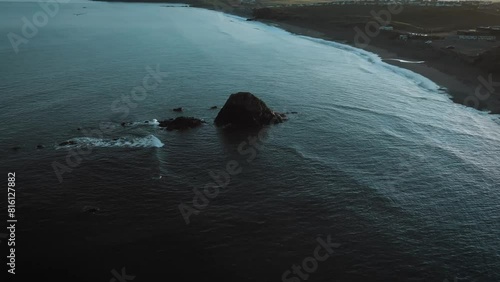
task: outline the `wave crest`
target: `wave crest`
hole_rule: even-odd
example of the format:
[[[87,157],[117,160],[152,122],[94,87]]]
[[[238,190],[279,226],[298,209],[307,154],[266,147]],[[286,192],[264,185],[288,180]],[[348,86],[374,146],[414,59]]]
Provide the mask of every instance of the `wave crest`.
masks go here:
[[[62,143],[57,147],[61,148],[84,147],[100,147],[104,148],[117,147],[128,148],[126,147],[135,148],[159,148],[165,146],[155,135],[149,135],[145,137],[141,137],[131,138],[126,137],[110,139],[105,139],[89,137],[79,137],[70,139]]]

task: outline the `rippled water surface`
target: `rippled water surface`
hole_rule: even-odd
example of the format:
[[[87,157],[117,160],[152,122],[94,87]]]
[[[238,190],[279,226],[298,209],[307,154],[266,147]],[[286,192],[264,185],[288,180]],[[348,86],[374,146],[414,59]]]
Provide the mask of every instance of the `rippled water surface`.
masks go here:
[[[124,267],[140,281],[275,281],[281,281],[283,273],[313,254],[319,236],[341,245],[308,277],[308,281],[451,281],[500,281],[500,128],[498,118],[452,103],[437,85],[419,75],[385,64],[375,55],[338,44],[291,35],[277,28],[212,11],[155,4],[94,3],[90,2],[60,4],[57,14],[15,53],[5,34],[22,34],[23,17],[29,19],[42,8],[36,3],[0,2],[0,68],[1,172],[17,172],[18,266],[19,275],[37,273],[41,280],[63,278],[73,281],[109,281],[113,276],[110,270]],[[211,106],[222,106],[231,92],[251,91],[278,112],[292,112],[287,122],[257,132],[224,133],[211,125],[217,113]],[[186,224],[177,206],[182,203],[191,206],[196,193],[213,181],[209,171],[221,172],[230,163],[237,163],[242,172],[231,177],[228,186]],[[169,132],[158,129],[155,121],[178,116],[172,109],[183,106],[185,115],[206,119],[207,125],[185,132]],[[163,74],[158,77],[159,85],[137,100],[133,89],[157,69]],[[59,180],[54,167],[68,166]],[[1,197],[1,211],[5,215],[6,197]],[[95,214],[83,211],[91,207],[101,208]],[[291,274],[288,281],[299,282],[298,276]],[[77,144],[57,145],[70,139]],[[124,128],[120,122],[132,123]]]

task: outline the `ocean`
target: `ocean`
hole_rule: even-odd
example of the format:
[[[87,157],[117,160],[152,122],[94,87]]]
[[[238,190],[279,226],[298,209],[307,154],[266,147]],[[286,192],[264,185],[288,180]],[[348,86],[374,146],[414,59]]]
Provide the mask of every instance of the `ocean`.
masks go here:
[[[344,45],[290,34],[278,28],[215,11],[171,5],[69,1],[44,10],[39,2],[0,2],[0,145],[0,166],[6,188],[8,172],[15,173],[16,247],[16,278],[35,277],[41,281],[261,281],[500,281],[500,118],[453,103],[441,87],[416,73],[383,63],[379,56]],[[288,121],[256,131],[228,132],[215,127],[212,122],[231,93],[250,91],[277,112],[290,112]],[[177,133],[160,129],[156,121],[179,116],[194,116],[208,122],[199,128]],[[1,220],[8,220],[7,187],[0,201]],[[206,188],[217,189],[210,197],[199,196]],[[5,239],[1,241],[3,259],[9,255]],[[183,106],[182,114],[171,110]],[[228,177],[231,166],[237,171]],[[219,189],[214,181],[224,182]]]

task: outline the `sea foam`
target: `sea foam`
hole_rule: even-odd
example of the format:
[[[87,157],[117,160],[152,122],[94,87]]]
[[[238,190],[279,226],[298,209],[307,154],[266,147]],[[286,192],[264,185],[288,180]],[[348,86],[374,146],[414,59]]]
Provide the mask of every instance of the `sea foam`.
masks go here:
[[[155,135],[149,135],[144,137],[136,137],[132,138],[126,137],[111,139],[105,139],[89,137],[78,137],[67,140],[68,144],[57,146],[60,148],[83,147],[98,147],[107,148],[114,147],[147,148],[159,148],[165,146]]]
[[[440,87],[436,83],[429,79],[410,70],[406,69],[386,63],[379,55],[348,45],[322,39],[314,38],[306,36],[299,36],[308,40],[325,45],[349,52],[358,56],[373,64],[391,71],[408,79],[414,82],[418,86],[423,89],[432,92],[439,92]],[[407,63],[422,63],[418,62],[404,61]]]
[[[159,124],[158,120],[157,119],[153,119],[151,120],[140,121],[134,122],[124,123],[123,126],[158,126]]]

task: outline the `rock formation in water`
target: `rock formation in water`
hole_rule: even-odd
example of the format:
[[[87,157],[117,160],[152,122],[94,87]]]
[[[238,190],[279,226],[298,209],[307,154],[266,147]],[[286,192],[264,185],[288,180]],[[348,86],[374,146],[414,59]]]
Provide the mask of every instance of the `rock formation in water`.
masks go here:
[[[91,206],[87,206],[83,207],[82,211],[86,213],[89,213],[94,214],[100,211],[100,208],[99,207]]]
[[[75,145],[78,143],[72,140],[67,140],[69,141],[65,141],[59,144],[59,146],[62,146]]]
[[[215,122],[216,126],[234,129],[257,128],[266,125],[279,123],[283,122],[286,118],[285,114],[275,112],[268,108],[264,102],[249,92],[240,92],[231,95],[216,117]]]
[[[193,117],[176,117],[178,118],[165,120],[159,122],[159,126],[164,128],[169,131],[176,130],[184,130],[197,127],[205,123],[204,121]]]

